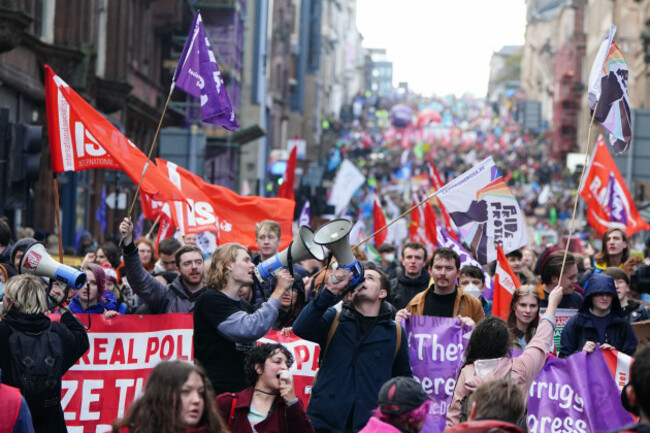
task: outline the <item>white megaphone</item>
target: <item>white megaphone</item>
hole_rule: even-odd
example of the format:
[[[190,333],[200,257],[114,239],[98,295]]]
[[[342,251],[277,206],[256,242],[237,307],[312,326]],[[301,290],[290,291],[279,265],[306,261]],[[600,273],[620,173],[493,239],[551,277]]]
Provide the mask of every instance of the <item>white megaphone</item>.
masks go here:
[[[314,242],[314,232],[307,226],[301,226],[297,237],[293,241],[288,248],[276,254],[272,257],[259,264],[254,271],[256,277],[259,282],[263,282],[280,270],[288,268],[289,256],[289,252],[291,255],[291,261],[294,263],[310,258],[314,258],[320,261],[324,260],[325,254],[322,246]]]
[[[20,263],[19,270],[20,274],[25,273],[48,277],[68,285],[76,290],[80,290],[86,282],[86,273],[69,266],[55,261],[47,252],[43,244],[38,242],[30,246],[24,253]]]
[[[364,274],[363,268],[352,253],[349,243],[349,234],[353,226],[351,222],[345,219],[336,219],[320,227],[314,234],[314,242],[326,247],[332,252],[338,263],[339,267],[346,269],[353,274],[349,284],[353,287],[362,282]]]

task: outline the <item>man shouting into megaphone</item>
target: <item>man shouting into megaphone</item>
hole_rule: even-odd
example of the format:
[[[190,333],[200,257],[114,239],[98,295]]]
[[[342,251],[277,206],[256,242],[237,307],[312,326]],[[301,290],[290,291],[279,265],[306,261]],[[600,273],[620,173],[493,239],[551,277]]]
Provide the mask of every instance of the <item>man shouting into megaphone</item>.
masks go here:
[[[312,395],[307,412],[317,432],[329,432],[358,431],[366,425],[376,404],[378,392],[383,383],[395,376],[412,376],[404,329],[391,319],[393,310],[384,301],[388,293],[390,284],[386,274],[369,261],[365,265],[365,279],[354,290],[351,302],[344,303],[340,314],[334,306],[348,290],[353,274],[346,269],[339,268],[327,278],[325,287],[314,300],[305,307],[294,323],[293,330],[296,335],[319,344],[321,356],[320,370],[312,390]]]

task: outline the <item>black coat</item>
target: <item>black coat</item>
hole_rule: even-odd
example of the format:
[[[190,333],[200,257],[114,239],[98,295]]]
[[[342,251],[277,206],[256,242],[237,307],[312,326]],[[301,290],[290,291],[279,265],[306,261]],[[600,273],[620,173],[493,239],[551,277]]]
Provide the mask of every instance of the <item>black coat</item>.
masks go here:
[[[62,369],[64,373],[75,364],[80,357],[89,349],[89,342],[87,334],[83,327],[71,314],[67,313],[61,316],[61,322],[52,322],[45,314],[28,314],[10,310],[0,322],[0,368],[3,372],[2,383],[13,386],[17,386],[18,381],[9,375],[11,358],[9,343],[9,338],[13,332],[9,325],[20,331],[35,333],[45,331],[51,325],[51,331],[58,335],[62,345],[63,361]],[[44,432],[50,433],[67,432],[65,424],[63,411],[60,404],[39,413],[30,407],[35,433]]]

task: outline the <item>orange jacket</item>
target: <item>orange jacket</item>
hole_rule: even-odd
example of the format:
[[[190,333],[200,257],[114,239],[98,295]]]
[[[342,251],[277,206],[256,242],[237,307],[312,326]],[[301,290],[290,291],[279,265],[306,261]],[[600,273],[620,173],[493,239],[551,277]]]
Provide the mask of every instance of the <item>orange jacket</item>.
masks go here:
[[[458,286],[452,317],[461,316],[470,318],[477,323],[485,316],[480,300],[472,295],[466,294],[460,286]],[[433,287],[434,283],[432,282],[427,289],[414,296],[409,302],[406,307],[407,312],[414,315],[423,315],[426,296]]]

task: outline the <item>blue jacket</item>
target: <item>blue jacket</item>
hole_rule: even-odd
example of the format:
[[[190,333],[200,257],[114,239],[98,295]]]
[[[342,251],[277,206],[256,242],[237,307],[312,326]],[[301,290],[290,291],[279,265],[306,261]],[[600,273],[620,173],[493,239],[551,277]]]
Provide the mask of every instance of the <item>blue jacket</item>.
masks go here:
[[[344,431],[351,409],[354,408],[353,419],[354,432],[361,430],[366,424],[371,416],[371,411],[376,408],[379,389],[389,379],[396,376],[412,376],[412,371],[410,366],[406,335],[403,329],[401,342],[396,358],[395,351],[397,340],[396,324],[391,318],[392,310],[383,302],[375,325],[362,342],[360,337],[359,324],[363,318],[352,305],[344,304],[339,319],[339,324],[322,361],[317,379],[313,385],[311,398],[307,412],[316,430],[323,429],[336,433]],[[302,311],[294,323],[293,332],[302,338],[318,343],[324,352],[329,331],[336,314],[336,308],[328,308],[337,302],[338,298],[326,288],[311,302]]]
[[[587,341],[598,343],[606,343],[627,354],[632,355],[636,348],[638,342],[630,324],[626,319],[618,298],[613,278],[603,274],[595,274],[589,279],[583,304],[576,315],[571,318],[563,330],[561,336],[559,357],[564,358],[574,353],[581,351]],[[596,320],[607,320],[604,318],[598,318],[589,313],[593,300],[593,296],[599,293],[610,293],[613,297],[611,308],[608,319],[611,320],[605,331],[604,341],[599,337],[596,326]]]
[[[117,310],[118,308],[117,303],[113,294],[109,291],[104,291],[102,298],[99,302],[89,307],[88,309],[84,310],[79,300],[79,295],[75,295],[70,302],[68,306],[73,313],[98,314],[103,314],[107,310]]]

